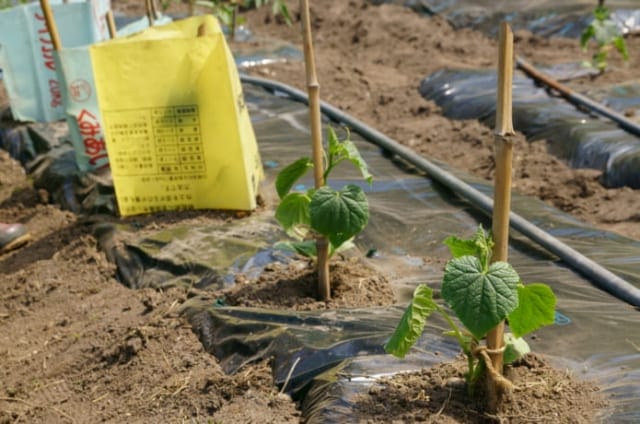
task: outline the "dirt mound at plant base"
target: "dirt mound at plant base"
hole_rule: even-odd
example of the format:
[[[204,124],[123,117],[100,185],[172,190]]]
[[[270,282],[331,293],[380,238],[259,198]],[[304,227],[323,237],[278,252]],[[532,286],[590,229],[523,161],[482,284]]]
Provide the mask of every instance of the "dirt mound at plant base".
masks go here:
[[[279,264],[272,264],[267,267],[257,280],[250,281],[241,276],[236,279],[237,284],[221,293],[225,303],[232,306],[246,306],[270,308],[291,308],[297,310],[309,310],[379,306],[394,304],[394,296],[391,286],[385,277],[379,274],[359,259],[354,257],[346,259],[333,258],[330,267],[332,298],[329,302],[317,301],[317,273],[310,261],[296,261],[286,266]]]
[[[554,369],[540,356],[529,354],[504,371],[515,387],[515,396],[507,397],[501,412],[495,415],[484,412],[484,405],[468,395],[463,376],[467,366],[465,358],[461,358],[452,363],[442,363],[415,373],[399,374],[382,380],[370,389],[369,394],[362,397],[358,405],[359,420],[366,422],[421,422],[447,424],[452,423],[521,423],[525,422],[548,423],[592,423],[596,415],[607,407],[607,401],[592,384],[576,380],[569,371]],[[483,399],[482,393],[478,393],[477,399]]]

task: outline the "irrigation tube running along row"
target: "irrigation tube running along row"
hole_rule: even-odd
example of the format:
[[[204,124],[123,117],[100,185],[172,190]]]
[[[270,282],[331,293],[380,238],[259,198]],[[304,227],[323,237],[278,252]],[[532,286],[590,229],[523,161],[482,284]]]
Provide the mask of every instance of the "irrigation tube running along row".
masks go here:
[[[640,290],[621,278],[545,232],[512,211],[510,217],[510,223],[512,227],[552,253],[556,255],[572,268],[587,278],[600,288],[625,301],[636,307],[640,307]],[[383,134],[349,115],[325,102],[321,102],[322,112],[331,118],[346,125],[383,149],[391,152],[425,172],[432,178],[468,200],[482,211],[491,215],[493,208],[493,200],[468,184],[419,155]],[[308,99],[305,93],[285,84],[263,78],[241,75],[241,81],[284,93],[296,100],[308,104]]]
[[[530,64],[519,56],[516,60],[516,65],[529,76],[535,80],[557,91],[568,100],[576,105],[585,107],[617,123],[621,128],[634,135],[640,136],[640,125],[628,119],[619,113],[574,91],[550,77],[537,70]]]

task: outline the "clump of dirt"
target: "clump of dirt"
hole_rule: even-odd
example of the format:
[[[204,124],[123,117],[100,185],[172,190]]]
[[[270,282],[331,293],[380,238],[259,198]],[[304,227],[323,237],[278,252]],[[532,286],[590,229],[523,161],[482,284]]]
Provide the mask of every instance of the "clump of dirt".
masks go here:
[[[484,391],[479,386],[475,396],[470,396],[464,379],[467,363],[462,357],[453,362],[440,364],[412,373],[404,373],[381,379],[369,391],[368,395],[362,395],[357,405],[359,422],[375,423],[390,422],[417,422],[449,424],[520,423],[534,421],[538,423],[591,423],[609,404],[595,385],[575,379],[570,372],[558,370],[552,367],[540,356],[528,354],[505,369],[505,374],[514,385],[514,390],[505,397],[501,411],[494,413],[486,413],[486,405],[482,402]]]
[[[343,258],[335,257],[330,261],[331,301],[318,301],[317,280],[317,273],[313,264],[308,260],[298,260],[286,265],[276,263],[268,265],[256,280],[248,280],[240,274],[236,280],[236,284],[220,293],[225,303],[231,306],[244,306],[280,309],[309,310],[384,306],[394,304],[394,294],[390,284],[384,276],[374,270],[357,257]]]

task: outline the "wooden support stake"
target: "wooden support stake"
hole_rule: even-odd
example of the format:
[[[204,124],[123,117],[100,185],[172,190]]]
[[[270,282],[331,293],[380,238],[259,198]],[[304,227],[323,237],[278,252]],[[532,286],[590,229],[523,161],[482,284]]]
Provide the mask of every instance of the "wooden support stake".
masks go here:
[[[314,180],[316,189],[325,185],[324,176],[324,152],[322,143],[319,83],[317,77],[311,30],[311,23],[308,0],[300,0],[301,20],[305,61],[306,79],[309,102],[309,111],[312,147],[312,154],[314,166]],[[328,256],[329,242],[323,237],[318,237],[316,245],[317,251],[318,292],[320,300],[330,300],[330,282]]]
[[[513,34],[508,24],[504,22],[500,26],[496,120],[495,129],[495,156],[496,168],[494,188],[494,204],[492,226],[492,231],[494,239],[494,247],[491,261],[508,261],[509,225],[509,220],[511,197],[512,165],[512,153],[513,143],[510,138],[514,133],[512,122],[512,91],[513,69]],[[503,354],[500,350],[504,344],[504,321],[488,333],[486,341],[490,354],[493,367],[500,375],[503,371]],[[489,377],[488,381],[489,411],[497,411],[501,395],[498,385]]]
[[[108,10],[105,15],[106,20],[109,33],[111,39],[115,39],[117,36],[117,32],[115,23],[112,10]]]
[[[155,21],[152,10],[151,0],[145,0],[145,6],[146,12],[150,27],[154,26]]]
[[[235,41],[237,27],[238,17],[238,6],[237,1],[233,0],[231,1],[232,5],[232,13],[230,31],[230,35],[231,41]]]
[[[189,7],[188,12],[189,16],[194,16],[195,12],[195,1],[197,0],[189,0]]]
[[[153,18],[154,22],[155,21],[158,19],[158,15],[156,7],[155,0],[149,0],[150,10],[151,8],[151,14]]]
[[[40,4],[44,15],[46,25],[51,38],[52,43],[54,50],[59,51],[61,48],[61,43],[59,35],[51,7],[48,0],[40,0]]]

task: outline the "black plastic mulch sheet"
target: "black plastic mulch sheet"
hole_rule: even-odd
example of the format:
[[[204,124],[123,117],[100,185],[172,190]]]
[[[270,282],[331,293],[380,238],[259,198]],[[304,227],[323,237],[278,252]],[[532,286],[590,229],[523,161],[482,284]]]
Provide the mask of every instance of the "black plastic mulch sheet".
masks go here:
[[[394,3],[404,5],[426,15],[443,15],[454,28],[472,28],[495,37],[501,21],[508,21],[514,30],[525,29],[542,36],[558,36],[579,38],[584,29],[593,19],[593,10],[598,2],[594,1],[574,0],[510,0],[506,1],[484,0],[372,0],[373,3]],[[622,33],[626,34],[640,29],[640,10],[636,0],[607,0],[606,5],[612,12],[611,18],[616,22]]]
[[[513,117],[514,127],[526,135],[529,140],[548,139],[551,152],[567,160],[571,166],[578,168],[593,168],[603,171],[602,182],[609,187],[627,186],[640,189],[640,138],[623,130],[615,123],[580,110],[561,98],[549,96],[546,90],[538,86],[530,79],[519,73],[515,73],[513,85]],[[442,109],[443,114],[453,119],[478,119],[492,126],[495,119],[496,89],[496,72],[489,70],[466,70],[444,69],[433,74],[422,81],[420,91],[425,98],[435,101]],[[619,108],[624,106],[635,107],[639,99],[627,95],[634,90],[613,89],[609,102]]]
[[[225,307],[196,297],[184,309],[207,350],[215,354],[228,372],[234,372],[244,364],[268,357],[274,358],[275,381],[302,402],[304,418],[309,422],[351,422],[356,394],[367,390],[377,376],[420,368],[455,356],[459,352],[453,341],[440,335],[445,327],[436,317],[431,321],[417,349],[403,361],[384,354],[382,346],[402,314],[402,307],[304,312]],[[535,338],[527,338],[533,350],[549,356],[557,366],[571,368],[579,378],[595,380],[605,392],[613,395],[611,412],[599,419],[604,422],[638,422],[640,418],[640,312],[595,287],[574,271],[515,232],[510,251],[510,260],[525,282],[544,282],[551,285],[558,297],[556,324],[538,331]],[[372,187],[362,186],[367,192],[371,206],[370,224],[356,242],[360,250],[376,249],[377,254],[369,263],[384,272],[393,283],[401,306],[408,301],[415,286],[424,282],[438,290],[442,273],[439,259],[448,259],[448,252],[442,242],[448,235],[471,236],[479,222],[489,228],[489,220],[469,204],[404,163],[389,157],[367,142],[358,141],[358,146],[376,179]],[[307,110],[303,105],[245,84],[246,101],[251,111],[262,157],[266,165],[267,179],[262,189],[268,198],[273,195],[273,182],[276,174],[284,166],[308,152]],[[514,195],[514,210],[573,247],[640,287],[640,242],[591,228],[535,199]],[[331,184],[360,183],[356,173],[347,167],[340,169]],[[492,190],[486,183],[455,172],[476,188],[489,194]],[[255,266],[235,265],[258,274],[261,264],[258,260]],[[271,233],[275,240],[284,235]],[[313,184],[310,178],[303,185]]]

